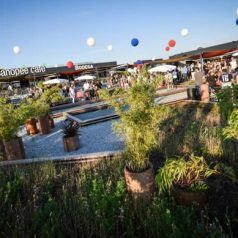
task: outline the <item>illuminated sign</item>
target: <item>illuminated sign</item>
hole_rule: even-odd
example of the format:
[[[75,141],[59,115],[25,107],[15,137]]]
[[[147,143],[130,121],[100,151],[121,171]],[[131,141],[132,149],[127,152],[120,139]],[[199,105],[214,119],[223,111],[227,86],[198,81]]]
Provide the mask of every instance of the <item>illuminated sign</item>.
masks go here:
[[[23,68],[7,69],[1,69],[0,72],[0,77],[6,77],[17,76],[29,74],[35,74],[42,73],[46,72],[46,67],[44,66],[34,66],[36,67],[27,68]]]
[[[81,70],[90,69],[94,68],[92,64],[88,64],[86,65],[75,65],[75,70]]]

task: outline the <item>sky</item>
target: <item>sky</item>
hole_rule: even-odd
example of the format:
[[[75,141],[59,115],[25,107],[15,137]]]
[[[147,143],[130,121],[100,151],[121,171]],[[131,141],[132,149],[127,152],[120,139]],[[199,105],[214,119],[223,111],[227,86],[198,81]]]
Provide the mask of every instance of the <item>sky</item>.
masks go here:
[[[50,67],[56,64],[65,65],[69,61],[76,63],[94,62],[94,63],[114,61],[121,63],[132,63],[138,60],[157,58],[166,59],[175,54],[197,49],[199,47],[205,47],[228,42],[238,40],[238,26],[236,25],[238,1],[236,0],[154,0],[42,0],[0,0],[0,68],[15,68],[25,66],[29,67],[44,64]],[[176,40],[176,46],[166,53],[165,49],[171,39]],[[86,42],[89,37],[94,37],[97,44],[93,47],[87,46]],[[186,27],[190,32],[187,37],[181,37],[180,30]],[[131,38],[138,38],[139,44],[136,48],[131,45]],[[21,46],[21,52],[17,55],[13,51],[13,46]],[[110,53],[106,47],[110,44],[114,47]]]

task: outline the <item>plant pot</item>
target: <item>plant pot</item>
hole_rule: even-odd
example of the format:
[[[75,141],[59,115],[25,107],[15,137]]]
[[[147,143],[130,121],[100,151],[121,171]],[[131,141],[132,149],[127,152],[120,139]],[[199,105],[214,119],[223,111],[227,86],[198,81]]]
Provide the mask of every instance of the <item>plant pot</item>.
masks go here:
[[[207,84],[203,84],[200,86],[201,94],[201,101],[205,102],[209,102],[210,101],[209,94],[209,85]]]
[[[4,140],[3,139],[3,143],[5,151],[6,159],[9,160],[15,160],[24,159],[25,157],[25,152],[23,142],[21,137],[17,137],[8,141]]]
[[[175,187],[172,193],[176,200],[178,204],[183,205],[190,205],[190,207],[193,203],[197,203],[201,209],[202,208],[205,206],[207,199],[207,194],[204,192],[193,192],[187,191],[177,187]]]
[[[25,127],[28,135],[34,135],[38,133],[38,131],[36,123],[36,119],[35,118],[31,118],[27,120],[25,124]]]
[[[45,134],[49,134],[51,129],[50,128],[49,120],[48,115],[47,113],[45,116],[39,117],[38,122],[40,133],[44,135]]]
[[[54,121],[53,117],[50,115],[49,116],[49,124],[51,129],[55,128]]]
[[[194,88],[187,88],[187,94],[188,100],[196,100],[196,89]]]
[[[154,175],[153,166],[154,165],[150,164],[150,167],[146,170],[142,172],[133,172],[129,171],[125,166],[124,170],[124,174],[128,192],[132,195],[133,198],[138,199],[136,198],[141,198],[145,200],[149,200],[153,197],[154,191]]]
[[[4,147],[3,142],[4,141],[0,140],[0,160],[6,160],[5,148]]]
[[[78,150],[80,147],[79,137],[80,136],[76,135],[73,137],[63,137],[64,149],[67,152]]]

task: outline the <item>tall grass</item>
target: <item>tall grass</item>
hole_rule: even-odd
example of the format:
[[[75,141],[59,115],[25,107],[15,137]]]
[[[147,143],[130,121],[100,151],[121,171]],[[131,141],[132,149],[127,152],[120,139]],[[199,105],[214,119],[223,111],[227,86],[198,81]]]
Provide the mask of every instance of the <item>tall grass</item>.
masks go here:
[[[126,190],[123,174],[124,162],[120,157],[112,160],[104,160],[97,163],[81,165],[73,164],[60,164],[46,163],[22,166],[0,167],[0,237],[166,237],[232,237],[232,231],[236,235],[238,207],[237,198],[237,181],[232,182],[223,177],[209,181],[209,202],[206,209],[201,211],[194,207],[188,207],[178,206],[170,196],[155,194],[154,200],[148,203],[141,201],[132,201]],[[221,160],[231,164],[237,161],[238,156],[233,144],[230,140],[224,141],[221,135],[223,122],[219,115],[219,110],[216,105],[196,105],[170,106],[160,106],[159,137],[159,149],[165,156],[182,155],[186,153],[193,153],[197,155],[204,155],[208,158],[215,161]]]
[[[218,159],[224,158],[230,161],[235,161],[238,159],[238,155],[234,147],[235,145],[230,141],[224,141],[222,134],[222,128],[224,127],[225,123],[220,116],[218,105],[212,104],[186,104],[184,105],[166,107],[166,111],[163,116],[161,116],[160,124],[159,145],[159,150],[169,157],[176,155],[182,155],[188,153],[195,153],[195,154]]]
[[[89,165],[82,167],[67,165],[55,165],[51,163],[34,165],[23,167],[0,167],[0,237],[226,237],[225,232],[218,221],[214,217],[209,217],[207,211],[200,212],[194,207],[190,208],[177,206],[171,198],[156,195],[153,201],[149,203],[141,201],[133,202],[130,198],[126,190],[122,173],[124,165],[120,159],[101,162],[95,165]]]

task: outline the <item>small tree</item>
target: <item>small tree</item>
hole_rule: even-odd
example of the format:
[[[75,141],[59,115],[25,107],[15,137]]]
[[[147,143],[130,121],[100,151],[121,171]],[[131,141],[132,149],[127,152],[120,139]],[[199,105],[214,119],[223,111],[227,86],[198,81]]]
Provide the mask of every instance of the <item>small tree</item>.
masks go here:
[[[151,152],[157,145],[157,138],[159,130],[158,126],[160,106],[155,104],[154,100],[156,88],[154,83],[149,83],[146,77],[141,77],[139,81],[126,92],[119,89],[114,92],[111,97],[107,91],[100,91],[100,96],[105,99],[109,100],[110,105],[114,107],[116,112],[120,117],[120,121],[114,124],[116,132],[124,138],[126,147],[125,154],[128,168],[134,172],[144,171],[149,165],[149,156]]]

